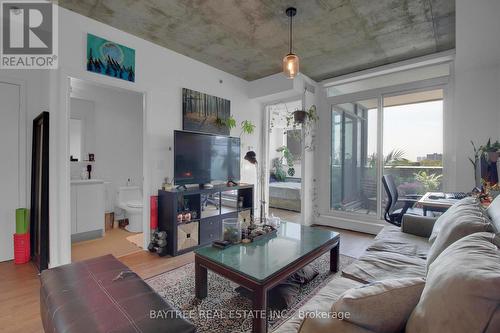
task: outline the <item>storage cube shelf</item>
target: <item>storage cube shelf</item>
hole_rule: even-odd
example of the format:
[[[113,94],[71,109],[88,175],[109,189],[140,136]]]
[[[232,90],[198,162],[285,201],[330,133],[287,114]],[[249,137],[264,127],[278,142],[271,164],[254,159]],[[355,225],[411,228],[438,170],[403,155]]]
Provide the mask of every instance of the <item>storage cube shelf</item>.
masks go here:
[[[222,220],[226,218],[238,218],[247,220],[253,217],[253,206],[254,186],[247,184],[242,184],[235,186],[218,185],[211,189],[191,188],[185,190],[175,189],[167,191],[162,190],[158,191],[158,230],[167,232],[167,254],[174,256],[191,251],[197,247],[209,244],[216,240],[222,239]],[[178,221],[178,214],[189,213],[193,216],[188,220]]]

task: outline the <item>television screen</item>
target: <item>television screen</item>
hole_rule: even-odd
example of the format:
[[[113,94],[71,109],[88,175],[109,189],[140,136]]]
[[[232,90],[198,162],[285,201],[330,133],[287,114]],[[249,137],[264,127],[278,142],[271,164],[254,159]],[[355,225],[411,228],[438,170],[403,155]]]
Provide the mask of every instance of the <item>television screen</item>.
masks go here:
[[[226,182],[231,180],[236,182],[240,180],[240,139],[238,138],[183,131],[174,131],[174,180],[176,185],[197,184],[204,184],[216,181]]]

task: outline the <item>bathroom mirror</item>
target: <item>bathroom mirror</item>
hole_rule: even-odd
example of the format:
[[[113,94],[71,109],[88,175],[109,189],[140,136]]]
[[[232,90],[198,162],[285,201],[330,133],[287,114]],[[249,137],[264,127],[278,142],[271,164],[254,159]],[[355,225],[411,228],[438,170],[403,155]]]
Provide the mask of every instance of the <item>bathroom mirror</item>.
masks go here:
[[[90,152],[95,154],[96,140],[95,106],[94,102],[89,100],[71,97],[70,102],[70,122],[69,126],[70,146],[70,159],[74,162],[88,161]]]
[[[70,142],[70,155],[71,161],[82,161],[82,142],[83,144],[82,135],[82,119],[75,119],[71,118],[69,126]]]

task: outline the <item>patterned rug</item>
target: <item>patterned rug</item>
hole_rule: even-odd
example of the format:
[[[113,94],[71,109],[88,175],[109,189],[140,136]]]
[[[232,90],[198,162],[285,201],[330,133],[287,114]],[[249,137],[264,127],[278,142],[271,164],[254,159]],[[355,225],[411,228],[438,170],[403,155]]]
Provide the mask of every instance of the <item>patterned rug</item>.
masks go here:
[[[197,332],[228,332],[251,332],[252,319],[235,313],[235,310],[246,310],[251,311],[252,302],[235,291],[238,285],[208,270],[208,297],[200,301],[195,298],[194,293],[195,286],[194,263],[190,263],[179,268],[161,274],[146,280],[151,287],[177,309],[188,315],[189,319],[197,328]],[[336,277],[340,276],[342,268],[355,261],[352,257],[340,255],[340,269],[338,273],[332,275],[329,270],[330,253],[326,253],[314,261],[310,265],[318,271],[319,275],[309,283],[301,287],[299,293],[292,306],[275,317],[268,320],[269,332],[283,322],[288,316],[293,314],[299,307],[313,297],[320,288]]]

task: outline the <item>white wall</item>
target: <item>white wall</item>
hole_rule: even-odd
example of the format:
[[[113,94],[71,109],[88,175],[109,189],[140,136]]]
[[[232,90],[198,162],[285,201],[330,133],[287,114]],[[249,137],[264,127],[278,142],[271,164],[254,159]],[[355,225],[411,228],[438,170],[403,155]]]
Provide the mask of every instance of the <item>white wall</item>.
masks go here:
[[[89,152],[95,154],[95,162],[91,164],[93,168],[92,175],[93,179],[101,179],[112,182],[111,188],[113,195],[116,196],[118,188],[127,184],[129,178],[132,185],[143,186],[143,124],[142,95],[134,92],[94,85],[81,81],[72,80],[72,91],[71,116],[85,120],[84,127],[85,147],[82,159],[86,160]],[[72,170],[72,178],[79,178],[81,167],[89,164],[85,162],[79,163],[72,162],[71,166]],[[90,117],[85,116],[78,107],[81,103]],[[85,105],[90,103],[93,110],[90,111]]]
[[[473,140],[478,145],[485,144],[488,138],[497,139],[500,135],[500,21],[498,17],[500,10],[500,1],[496,0],[456,0],[456,46],[454,102],[452,106],[454,127],[453,140],[455,154],[454,159],[456,167],[454,177],[456,190],[469,191],[474,185],[473,170],[468,158],[473,155],[470,141]]]

